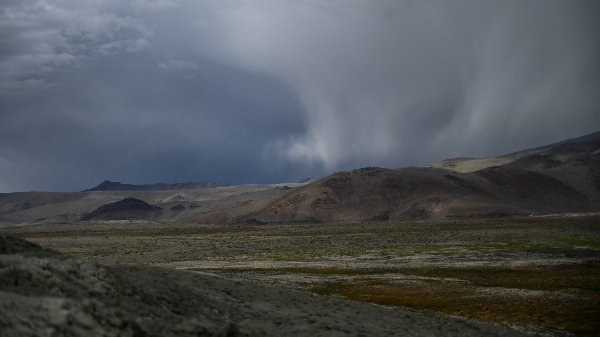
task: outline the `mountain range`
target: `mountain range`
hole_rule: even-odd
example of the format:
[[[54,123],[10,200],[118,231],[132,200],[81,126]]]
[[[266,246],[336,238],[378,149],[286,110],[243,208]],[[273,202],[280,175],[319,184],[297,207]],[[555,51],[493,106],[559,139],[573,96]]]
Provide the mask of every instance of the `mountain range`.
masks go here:
[[[80,192],[29,192],[0,194],[0,224],[6,226],[18,224],[110,220],[142,220],[205,223],[256,223],[384,221],[388,220],[477,217],[500,217],[600,211],[600,131],[586,136],[504,155],[482,158],[455,158],[428,165],[395,169],[371,167],[335,173],[321,178],[301,183],[258,185],[233,185],[201,182],[194,183],[134,185],[105,181],[93,188]]]
[[[108,180],[106,180],[91,189],[84,190],[83,192],[92,191],[155,191],[178,190],[182,190],[217,187],[232,186],[229,184],[206,182],[197,182],[175,183],[167,184],[169,183],[160,183],[136,185],[130,184],[124,184],[119,182],[115,182]]]

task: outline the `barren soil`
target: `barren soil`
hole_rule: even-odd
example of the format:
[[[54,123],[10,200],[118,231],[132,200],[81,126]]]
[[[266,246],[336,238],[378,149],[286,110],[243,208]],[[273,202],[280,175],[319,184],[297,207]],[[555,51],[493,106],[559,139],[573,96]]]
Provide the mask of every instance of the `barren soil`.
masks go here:
[[[563,216],[496,220],[481,220],[380,222],[353,224],[322,224],[218,226],[183,225],[127,221],[18,227],[3,229],[3,233],[18,235],[71,256],[76,256],[110,265],[145,265],[218,274],[231,278],[286,288],[305,289],[316,293],[391,306],[433,310],[440,313],[514,325],[526,330],[564,332],[591,336],[600,334],[600,236],[600,218],[596,216]]]

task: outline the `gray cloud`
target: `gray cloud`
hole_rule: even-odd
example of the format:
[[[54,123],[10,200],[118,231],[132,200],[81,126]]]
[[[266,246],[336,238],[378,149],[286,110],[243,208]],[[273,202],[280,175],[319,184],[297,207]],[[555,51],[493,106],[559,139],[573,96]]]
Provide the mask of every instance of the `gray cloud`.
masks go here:
[[[370,163],[396,165],[439,159],[448,154],[479,155],[529,146],[595,130],[600,125],[598,79],[599,42],[595,17],[599,9],[591,2],[538,1],[468,2],[377,1],[373,2],[354,1],[345,6],[339,1],[307,1],[292,3],[246,3],[226,15],[232,51],[241,64],[285,78],[299,93],[310,122],[305,136],[280,141],[273,148],[283,156],[298,162],[318,162],[331,169],[348,162],[350,166]]]
[[[412,165],[459,155],[496,154],[596,131],[600,128],[599,23],[600,8],[595,1],[455,1],[451,2],[334,0],[280,1],[186,1],[148,0],[124,1],[6,0],[0,6],[0,191],[31,189],[82,189],[106,178],[136,183],[163,181],[205,180],[237,182],[296,180],[337,170],[369,165],[394,166]]]
[[[133,182],[199,180],[248,182],[254,180],[269,181],[271,177],[257,174],[264,171],[261,161],[256,159],[269,139],[302,132],[301,110],[286,86],[271,78],[208,62],[203,62],[204,67],[190,74],[185,70],[167,71],[159,67],[140,67],[127,64],[139,60],[139,55],[133,55],[128,62],[123,56],[105,59],[73,72],[57,72],[47,79],[56,85],[54,89],[29,93],[27,102],[16,98],[12,101],[15,113],[4,114],[7,122],[1,127],[0,148],[5,160],[34,167],[35,172],[23,173],[20,179],[9,174],[11,183],[35,186],[48,186],[52,189],[60,189],[63,185],[75,190],[90,185],[102,178]],[[67,90],[68,100],[58,89]]]
[[[60,1],[23,0],[3,2],[0,12],[0,35],[2,39],[0,62],[0,86],[5,90],[20,90],[31,86],[38,87],[45,82],[43,75],[56,70],[79,65],[85,59],[100,57],[124,51],[130,52],[143,50],[149,46],[147,39],[151,32],[140,19],[121,13],[116,6],[117,1],[88,1],[80,2]]]

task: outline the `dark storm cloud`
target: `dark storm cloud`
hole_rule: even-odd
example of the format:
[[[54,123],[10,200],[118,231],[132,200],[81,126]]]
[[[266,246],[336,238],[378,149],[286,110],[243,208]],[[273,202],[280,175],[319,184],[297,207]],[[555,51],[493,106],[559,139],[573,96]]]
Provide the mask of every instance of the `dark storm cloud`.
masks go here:
[[[54,84],[54,89],[27,95],[28,99],[7,101],[5,119],[0,138],[2,153],[8,155],[3,159],[18,163],[27,163],[21,179],[34,186],[49,186],[53,189],[60,189],[63,185],[78,188],[94,183],[104,177],[136,183],[152,181],[182,181],[208,179],[214,181],[247,180],[268,180],[255,172],[264,171],[257,157],[269,139],[302,132],[303,123],[297,102],[283,84],[271,78],[204,61],[191,74],[189,69],[155,67],[151,68],[123,65],[136,60],[121,56],[116,59],[109,58],[75,71],[62,71],[46,78]],[[13,172],[12,178],[22,173]]]
[[[300,95],[309,119],[309,128],[304,136],[282,140],[274,150],[282,155],[300,163],[323,163],[329,168],[369,164],[384,165],[400,165],[439,159],[449,155],[478,155],[530,146],[596,130],[600,126],[598,72],[599,46],[597,17],[599,8],[591,1],[480,1],[445,2],[409,1],[307,1],[274,5],[270,2],[243,6],[227,15],[229,25],[234,27],[233,47],[242,63],[286,78]]]
[[[135,183],[165,181],[204,180],[239,182],[296,180],[338,169],[369,165],[398,166],[429,162],[451,156],[496,154],[600,130],[600,85],[599,7],[595,1],[374,1],[352,0],[266,1],[121,1],[6,0],[0,6],[0,191],[31,189],[81,189],[107,178]]]
[[[68,8],[69,15],[53,7],[43,14],[44,2],[33,2],[35,11],[20,5],[3,13],[13,13],[15,24],[26,25],[20,35],[33,36],[25,48],[12,47],[13,53],[5,56],[3,82],[5,89],[0,95],[1,122],[0,127],[0,190],[45,189],[82,189],[104,179],[120,180],[135,183],[203,180],[241,182],[277,180],[283,178],[281,171],[286,163],[267,165],[261,161],[261,154],[270,140],[301,133],[305,125],[299,103],[286,84],[268,74],[261,74],[207,58],[201,31],[194,30],[196,23],[190,18],[178,25],[176,19],[187,14],[168,12],[172,6],[140,2],[133,8],[118,8],[106,13],[107,2],[90,2],[91,8]],[[63,63],[49,61],[60,57],[67,49],[73,60]],[[53,21],[57,27],[46,28],[37,21]],[[76,11],[90,13],[87,18],[79,18]],[[65,38],[65,30],[77,38]],[[43,38],[37,36],[58,36],[55,40]],[[17,18],[32,20],[17,23]]]

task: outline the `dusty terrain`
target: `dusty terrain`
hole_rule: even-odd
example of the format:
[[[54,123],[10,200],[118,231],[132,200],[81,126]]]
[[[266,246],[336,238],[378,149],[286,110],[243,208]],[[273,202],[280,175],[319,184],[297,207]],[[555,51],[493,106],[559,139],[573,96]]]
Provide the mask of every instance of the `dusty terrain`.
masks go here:
[[[0,331],[3,336],[219,336],[227,337],[242,336],[489,336],[527,336],[531,334],[505,326],[398,308],[391,308],[321,296],[305,292],[260,286],[246,281],[234,281],[211,275],[156,268],[128,266],[105,266],[78,258],[67,257],[16,238],[0,236]]]
[[[273,184],[267,185],[251,184],[232,186],[202,187],[178,190],[108,190],[77,192],[32,192],[0,193],[0,227],[28,224],[58,224],[68,222],[74,223],[80,221],[95,210],[105,205],[129,198],[134,198],[164,209],[158,218],[164,221],[176,221],[180,222],[194,214],[202,214],[219,209],[275,197],[284,194],[289,188],[303,184]]]
[[[598,335],[600,328],[597,318],[600,312],[600,216],[564,216],[507,219],[431,221],[404,221],[345,224],[247,225],[232,226],[196,225],[119,221],[93,223],[15,227],[2,230],[5,234],[21,236],[62,253],[113,266],[124,265],[147,266],[212,273],[239,280],[248,280],[277,287],[306,290],[316,293],[391,306],[430,310],[445,314],[513,325],[529,331],[568,332],[584,336]]]

